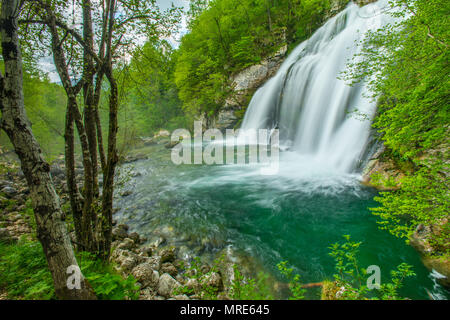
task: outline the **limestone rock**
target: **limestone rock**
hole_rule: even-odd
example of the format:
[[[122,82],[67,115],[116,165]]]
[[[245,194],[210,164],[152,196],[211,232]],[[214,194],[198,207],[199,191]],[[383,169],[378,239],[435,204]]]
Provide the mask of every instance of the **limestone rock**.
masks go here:
[[[177,277],[175,276],[179,273],[178,272],[175,266],[171,263],[170,263],[167,262],[162,264],[160,269],[161,273],[167,273],[171,275],[173,277]]]
[[[172,247],[170,248],[166,248],[161,250],[159,254],[161,257],[161,263],[170,262],[174,262],[176,258],[175,250],[176,249]]]
[[[136,246],[135,242],[131,239],[129,238],[125,238],[117,247],[117,249],[130,250],[134,249]]]
[[[115,240],[123,240],[123,239],[128,237],[127,229],[126,229],[122,227],[124,225],[120,225],[118,226],[113,228],[112,231],[112,239]]]
[[[150,287],[155,289],[158,285],[159,281],[159,272],[153,269],[151,264],[147,263],[142,263],[132,269],[131,273],[136,279],[136,280],[142,284],[142,288]]]
[[[170,297],[173,292],[173,290],[180,287],[181,286],[173,277],[166,273],[165,273],[160,276],[159,280],[158,289],[158,293],[162,296],[167,298]]]

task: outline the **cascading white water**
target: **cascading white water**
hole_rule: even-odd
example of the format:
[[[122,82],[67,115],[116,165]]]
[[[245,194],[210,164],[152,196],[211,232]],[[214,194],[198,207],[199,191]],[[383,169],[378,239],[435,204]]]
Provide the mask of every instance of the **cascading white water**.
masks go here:
[[[296,47],[280,68],[276,75],[254,94],[242,123],[242,129],[269,129],[278,128],[280,132],[280,144],[285,146],[314,162],[323,164],[337,172],[353,172],[365,149],[370,133],[370,123],[376,108],[376,102],[368,98],[368,89],[364,83],[352,87],[337,78],[345,69],[347,64],[361,48],[357,44],[365,35],[368,30],[376,30],[391,19],[384,11],[388,1],[381,0],[361,8],[352,2],[347,8],[331,19],[308,40]],[[351,115],[355,113],[366,115],[369,119],[365,120]]]

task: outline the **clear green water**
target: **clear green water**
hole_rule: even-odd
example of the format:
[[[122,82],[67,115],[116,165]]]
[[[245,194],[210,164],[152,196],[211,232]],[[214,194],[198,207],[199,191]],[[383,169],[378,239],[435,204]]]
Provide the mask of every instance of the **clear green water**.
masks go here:
[[[302,159],[289,159],[284,162],[283,155],[278,176],[260,176],[256,167],[188,165],[175,166],[170,160],[170,151],[159,145],[142,150],[151,158],[125,165],[121,169],[121,183],[115,203],[120,209],[115,218],[130,225],[132,230],[136,230],[151,239],[157,234],[170,234],[170,242],[182,246],[187,246],[197,254],[214,255],[229,246],[242,252],[265,270],[277,277],[276,263],[287,260],[301,276],[304,283],[317,282],[333,277],[334,263],[329,254],[329,245],[342,239],[342,235],[350,234],[354,240],[363,242],[360,253],[360,265],[365,268],[370,265],[380,265],[383,281],[389,279],[389,271],[404,261],[413,265],[417,276],[406,281],[402,294],[413,299],[429,299],[428,291],[444,299],[449,295],[443,288],[437,285],[413,248],[378,228],[375,217],[370,214],[368,208],[378,205],[372,199],[377,194],[374,190],[360,185],[356,176],[346,175],[339,176],[325,170],[318,164],[302,165]],[[123,198],[118,194],[124,190],[131,190],[132,194]],[[318,298],[317,293],[313,291],[308,298]]]

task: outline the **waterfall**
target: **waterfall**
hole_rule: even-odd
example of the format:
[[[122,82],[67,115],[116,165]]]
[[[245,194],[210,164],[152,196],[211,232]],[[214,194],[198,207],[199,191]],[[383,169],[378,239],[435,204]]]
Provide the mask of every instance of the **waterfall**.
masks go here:
[[[371,121],[376,110],[376,101],[370,98],[366,82],[350,87],[345,81],[337,79],[349,62],[361,48],[356,43],[363,39],[367,30],[376,30],[390,20],[386,12],[387,1],[381,0],[361,8],[352,3],[344,10],[328,21],[307,40],[296,47],[286,59],[275,76],[268,81],[254,95],[245,114],[241,129],[269,129],[278,128],[280,135],[280,145],[316,163],[322,163],[338,172],[349,173],[355,171],[364,153],[370,134]],[[364,115],[364,117],[359,117],[354,115]]]

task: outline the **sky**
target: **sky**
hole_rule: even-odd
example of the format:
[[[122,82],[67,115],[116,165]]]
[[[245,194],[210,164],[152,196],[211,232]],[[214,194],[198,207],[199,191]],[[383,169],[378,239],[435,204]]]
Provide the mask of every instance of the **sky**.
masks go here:
[[[41,69],[45,72],[47,72],[51,82],[55,82],[56,83],[60,82],[59,76],[56,71],[56,67],[54,65],[52,55],[41,59],[39,63]],[[175,7],[183,7],[186,11],[189,6],[189,0],[155,0],[160,9],[164,11],[172,6],[172,2]],[[181,37],[187,32],[187,24],[186,19],[184,16],[180,24],[180,28],[177,34],[171,37],[166,39],[174,48],[178,48],[180,41]]]

